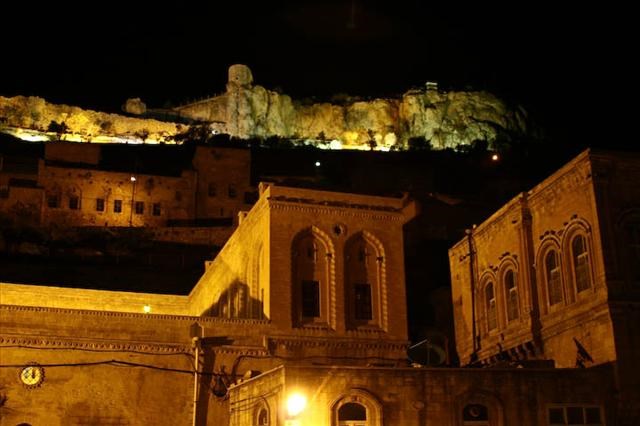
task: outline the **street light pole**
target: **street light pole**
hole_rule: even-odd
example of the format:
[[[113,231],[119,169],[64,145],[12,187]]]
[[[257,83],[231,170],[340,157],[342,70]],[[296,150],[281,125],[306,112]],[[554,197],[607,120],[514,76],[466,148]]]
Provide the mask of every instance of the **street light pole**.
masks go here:
[[[135,200],[135,194],[137,178],[136,177],[136,176],[131,175],[130,179],[132,183],[132,194],[130,210],[129,227],[132,227],[133,211],[134,211],[135,203],[134,198]]]

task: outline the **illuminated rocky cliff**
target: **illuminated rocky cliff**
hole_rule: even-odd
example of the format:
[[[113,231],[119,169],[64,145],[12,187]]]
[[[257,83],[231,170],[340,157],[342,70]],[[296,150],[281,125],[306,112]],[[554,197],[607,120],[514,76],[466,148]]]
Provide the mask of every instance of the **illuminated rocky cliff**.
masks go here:
[[[526,113],[521,108],[511,109],[501,100],[487,92],[443,92],[434,88],[408,91],[399,98],[377,99],[370,101],[347,101],[340,104],[318,103],[307,105],[292,99],[288,96],[253,84],[253,77],[249,68],[243,65],[230,66],[226,93],[216,97],[180,107],[175,109],[182,115],[211,122],[221,131],[242,138],[279,136],[289,138],[313,140],[312,143],[350,149],[383,149],[406,148],[409,138],[423,138],[431,142],[432,147],[438,149],[470,144],[476,140],[494,142],[500,134],[521,135],[527,132]]]
[[[72,141],[149,143],[172,142],[174,136],[180,132],[185,131],[187,127],[181,124],[100,112],[82,109],[75,106],[51,104],[38,97],[27,97],[19,96],[8,98],[0,96],[0,131],[13,134],[21,139],[42,141],[60,139]]]
[[[222,95],[178,107],[163,116],[179,121],[189,120],[206,124],[215,132],[225,133],[240,139],[277,137],[292,139],[294,143],[314,145],[321,148],[381,150],[406,149],[414,137],[424,146],[428,140],[433,149],[454,148],[459,145],[469,145],[476,141],[487,141],[490,147],[503,136],[518,137],[527,133],[527,116],[522,108],[509,108],[504,102],[488,92],[443,92],[432,86],[410,90],[399,97],[365,101],[348,98],[339,103],[306,103],[294,100],[289,96],[254,84],[251,70],[242,64],[229,67],[229,79],[225,91]],[[176,136],[187,131],[188,125],[144,118],[151,112],[140,99],[129,99],[124,106],[129,116],[85,110],[71,106],[48,104],[44,99],[33,97],[0,98],[0,129],[26,139],[39,140],[62,138],[66,140],[102,142],[155,143],[173,143]]]

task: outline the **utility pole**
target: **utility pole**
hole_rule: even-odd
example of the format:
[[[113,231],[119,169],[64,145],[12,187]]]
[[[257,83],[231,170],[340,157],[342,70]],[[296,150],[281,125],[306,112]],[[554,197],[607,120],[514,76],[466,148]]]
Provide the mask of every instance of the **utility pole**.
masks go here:
[[[199,383],[199,358],[202,345],[201,341],[204,335],[204,329],[199,323],[195,322],[190,327],[190,335],[192,342],[192,346],[194,350],[194,376],[193,399],[193,406],[192,425],[196,426],[197,416],[198,391]]]
[[[469,253],[468,251],[469,264],[470,282],[472,317],[472,343],[473,351],[471,355],[471,363],[475,362],[477,358],[478,349],[478,341],[476,321],[476,284],[475,269],[474,265],[475,261],[475,254],[473,244],[473,229],[467,229],[465,232],[467,236]]]

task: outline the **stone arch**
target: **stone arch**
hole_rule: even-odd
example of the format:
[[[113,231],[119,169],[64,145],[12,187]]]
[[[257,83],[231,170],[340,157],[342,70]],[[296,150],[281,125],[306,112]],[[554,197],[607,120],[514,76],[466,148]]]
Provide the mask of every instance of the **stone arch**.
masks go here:
[[[561,242],[562,246],[564,266],[564,273],[567,278],[567,285],[566,293],[568,297],[568,302],[574,302],[580,294],[586,290],[594,290],[594,276],[593,247],[591,227],[589,223],[585,220],[580,218],[574,217],[566,227],[563,233]],[[583,250],[579,254],[578,250]]]
[[[463,414],[465,409],[469,405],[476,404],[486,407],[488,411],[488,419],[486,424],[490,426],[505,426],[504,411],[504,405],[498,395],[489,391],[482,389],[473,389],[456,397],[455,407],[454,424],[459,425],[465,425]]]
[[[523,294],[521,283],[521,279],[517,260],[513,256],[509,256],[502,259],[499,269],[498,277],[500,282],[499,287],[503,302],[501,305],[505,326],[518,321],[522,318]]]
[[[269,406],[266,400],[263,399],[255,405],[253,412],[253,421],[252,425],[259,426],[267,426],[271,425],[271,414]]]
[[[344,393],[332,402],[330,409],[332,419],[331,426],[340,426],[339,414],[341,408],[348,404],[357,404],[364,407],[366,415],[366,426],[383,426],[383,407],[379,399],[367,390],[357,388],[353,388]]]
[[[544,301],[541,304],[541,312],[548,313],[558,309],[566,304],[567,298],[564,281],[562,253],[560,239],[554,235],[550,235],[545,237],[540,245],[536,255],[536,264],[537,282],[541,284],[538,288],[539,294],[539,300]],[[555,260],[551,260],[553,252]]]
[[[386,273],[386,262],[384,246],[376,236],[367,231],[363,231],[350,237],[345,244],[344,274],[345,280],[345,311],[347,328],[355,328],[362,325],[376,325],[386,330],[388,325],[388,313]],[[371,312],[366,312],[367,304],[366,298],[368,298],[368,308]]]
[[[476,290],[476,312],[478,316],[477,322],[481,324],[480,331],[480,335],[486,335],[501,328],[501,316],[498,308],[499,304],[499,299],[498,282],[495,273],[491,270],[487,270],[480,275],[479,281],[479,285]],[[495,327],[491,327],[492,321],[490,309],[491,307],[491,300],[487,298],[487,293],[489,285],[493,285],[494,308],[493,306],[495,317]]]
[[[299,232],[292,240],[291,250],[292,264],[292,318],[294,326],[313,325],[326,325],[335,329],[336,319],[335,247],[330,237],[315,225]]]

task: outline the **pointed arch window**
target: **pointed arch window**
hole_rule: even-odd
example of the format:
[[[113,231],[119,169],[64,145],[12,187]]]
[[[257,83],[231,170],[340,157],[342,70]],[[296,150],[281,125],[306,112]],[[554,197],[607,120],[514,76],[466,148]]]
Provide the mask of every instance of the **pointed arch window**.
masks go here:
[[[574,277],[577,293],[584,291],[591,287],[590,264],[586,238],[581,234],[577,234],[572,240],[571,246]]]
[[[496,304],[495,291],[493,282],[489,282],[485,287],[485,306],[487,322],[487,330],[491,331],[497,328],[497,311]]]
[[[268,426],[269,424],[269,413],[268,409],[265,404],[261,404],[261,405],[257,411],[256,409],[254,424],[257,426]]]
[[[519,319],[519,308],[518,291],[516,279],[516,275],[513,269],[506,270],[504,277],[504,285],[506,294],[507,310],[507,318],[508,322]]]
[[[293,315],[294,324],[302,325],[309,323],[329,323],[329,278],[333,260],[332,255],[325,242],[312,231],[305,231],[294,240],[292,249],[293,277],[292,287],[294,304]]]
[[[550,306],[558,304],[563,301],[563,295],[561,277],[560,264],[557,250],[552,249],[547,252],[544,259],[545,271],[545,275],[548,297],[548,302]]]
[[[358,234],[348,242],[345,249],[345,311],[348,327],[353,328],[363,325],[381,325],[380,310],[381,285],[382,281],[381,270],[384,260],[382,254],[371,241],[362,234]]]

